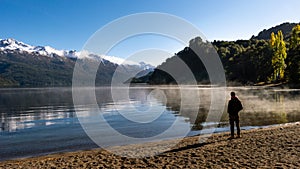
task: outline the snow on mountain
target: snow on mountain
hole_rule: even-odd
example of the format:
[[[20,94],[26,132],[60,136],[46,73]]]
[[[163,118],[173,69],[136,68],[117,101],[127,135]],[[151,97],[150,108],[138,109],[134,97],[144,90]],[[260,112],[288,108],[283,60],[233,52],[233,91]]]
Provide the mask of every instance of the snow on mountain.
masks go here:
[[[138,63],[133,61],[129,61],[122,58],[117,57],[113,56],[99,55],[91,53],[87,51],[82,51],[78,52],[74,50],[58,50],[53,48],[49,46],[35,46],[29,45],[11,38],[7,39],[0,39],[0,51],[14,51],[31,53],[38,54],[50,57],[52,57],[55,55],[62,57],[84,59],[84,58],[91,59],[99,61],[105,61],[105,60],[118,65],[129,65],[138,66],[144,70],[148,69],[153,70],[155,67],[149,64],[147,64],[143,62]]]
[[[8,38],[10,39],[4,39],[2,40],[1,38],[0,43],[0,50],[16,50],[29,51],[33,49],[35,47],[25,44],[26,43],[15,41],[17,40],[12,39]]]
[[[74,53],[74,51],[57,50],[49,46],[32,46],[16,40],[10,38],[8,39],[0,39],[0,51],[8,51],[6,50],[13,51],[19,51],[23,52],[32,53],[53,57],[53,55],[56,55],[66,57],[72,57],[72,56]]]
[[[139,62],[140,67],[143,67],[145,69],[143,70],[149,69],[150,70],[154,70],[155,68],[153,65],[145,63],[146,62]]]

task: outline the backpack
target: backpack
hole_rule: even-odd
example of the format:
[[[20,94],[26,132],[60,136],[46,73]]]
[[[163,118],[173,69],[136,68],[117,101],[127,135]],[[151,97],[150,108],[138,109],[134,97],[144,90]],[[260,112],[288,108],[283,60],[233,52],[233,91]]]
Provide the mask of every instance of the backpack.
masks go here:
[[[240,100],[237,98],[235,98],[234,101],[234,106],[237,112],[241,111],[243,108],[243,107]]]
[[[231,104],[229,112],[230,110],[231,114],[236,114],[243,109],[243,107],[239,99],[237,98],[232,99],[230,101],[231,103],[229,104]]]

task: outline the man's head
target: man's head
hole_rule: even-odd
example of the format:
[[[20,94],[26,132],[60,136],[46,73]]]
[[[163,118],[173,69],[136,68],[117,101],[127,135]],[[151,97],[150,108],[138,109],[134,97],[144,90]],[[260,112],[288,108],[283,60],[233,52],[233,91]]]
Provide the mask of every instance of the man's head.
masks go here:
[[[235,97],[235,92],[232,92],[230,93],[231,97]]]

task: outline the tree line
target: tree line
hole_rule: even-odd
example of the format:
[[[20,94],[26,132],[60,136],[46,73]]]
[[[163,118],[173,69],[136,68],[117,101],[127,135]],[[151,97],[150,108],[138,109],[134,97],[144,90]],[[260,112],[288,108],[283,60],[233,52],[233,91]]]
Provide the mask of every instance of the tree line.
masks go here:
[[[296,85],[300,82],[300,71],[299,67],[300,59],[299,55],[300,53],[300,25],[296,25],[292,30],[290,37],[287,39],[285,39],[281,30],[277,32],[272,32],[269,40],[257,40],[253,39],[248,41],[237,41],[230,44],[213,42],[221,58],[227,72],[226,74],[229,80],[233,80],[238,81],[244,83],[273,83],[284,82]]]
[[[211,43],[216,50],[222,62],[224,69],[227,81],[250,85],[255,84],[280,83],[288,83],[292,85],[298,85],[300,81],[300,24],[293,27],[289,37],[285,39],[281,29],[277,32],[272,32],[269,40],[261,39],[260,40],[252,38],[249,40],[225,41],[215,41]],[[148,83],[153,84],[173,84],[177,83],[168,72],[162,71],[167,68],[174,63],[175,58],[179,58],[191,69],[198,83],[210,81],[204,66],[199,58],[192,49],[198,48],[199,49],[209,48],[208,42],[203,42],[199,36],[190,41],[189,46],[177,53],[171,58],[167,59],[165,62],[158,66],[156,70],[150,75]],[[208,53],[206,57],[210,57]]]

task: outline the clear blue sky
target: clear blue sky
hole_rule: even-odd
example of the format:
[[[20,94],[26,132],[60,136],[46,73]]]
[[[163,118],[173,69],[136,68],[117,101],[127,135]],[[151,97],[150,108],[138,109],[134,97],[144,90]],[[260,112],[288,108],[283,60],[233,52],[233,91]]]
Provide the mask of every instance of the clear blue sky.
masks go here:
[[[134,13],[147,12],[162,12],[172,14],[183,18],[198,27],[209,40],[225,40],[248,39],[253,35],[266,28],[271,27],[284,22],[300,22],[300,0],[202,0],[100,0],[88,0],[90,1],[80,0],[0,0],[0,9],[1,13],[0,28],[0,39],[13,38],[32,45],[49,45],[58,49],[73,49],[80,50],[86,41],[93,33],[106,24],[120,17]],[[122,55],[122,52],[116,52],[117,55]],[[178,50],[174,46],[171,50]]]

